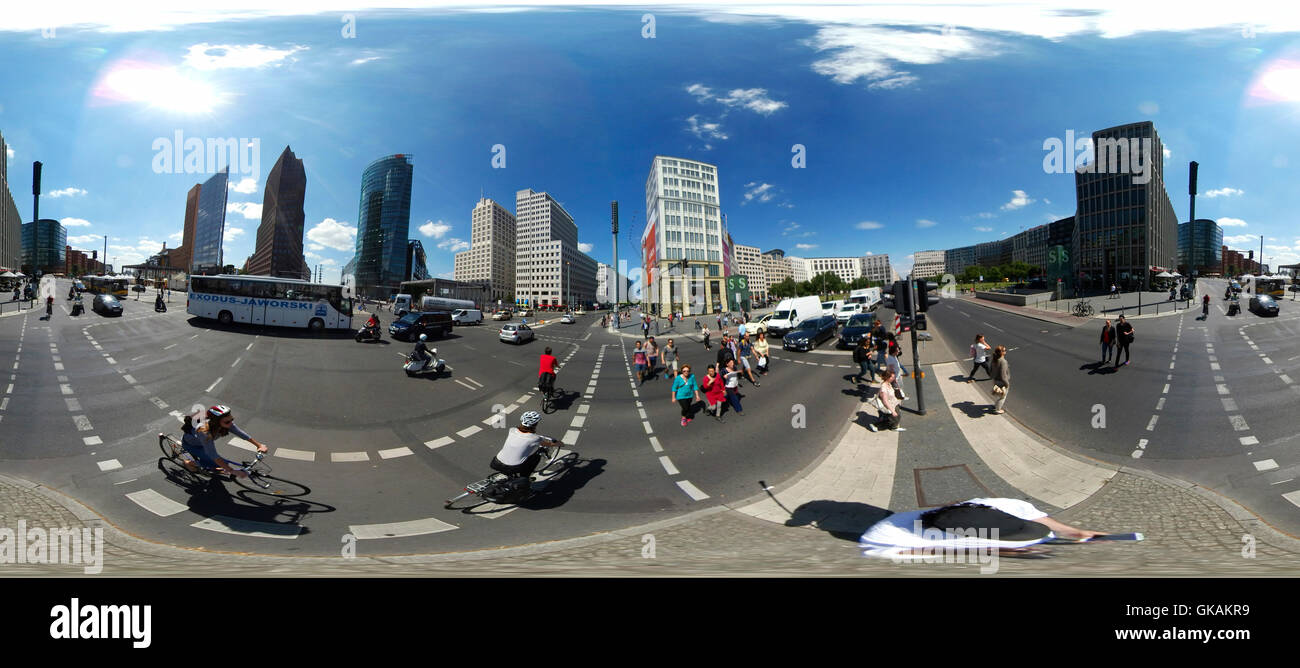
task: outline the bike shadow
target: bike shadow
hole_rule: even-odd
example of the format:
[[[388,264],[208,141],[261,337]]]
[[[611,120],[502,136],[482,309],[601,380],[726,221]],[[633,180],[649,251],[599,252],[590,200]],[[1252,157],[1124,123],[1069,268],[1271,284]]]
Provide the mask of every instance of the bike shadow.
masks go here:
[[[562,470],[533,485],[539,490],[533,497],[517,504],[521,508],[532,510],[543,510],[557,508],[568,502],[578,490],[584,487],[593,479],[603,473],[607,460],[599,458],[593,459],[582,459],[575,456],[574,460]]]
[[[278,530],[299,535],[310,533],[312,529],[299,523],[310,514],[333,512],[337,509],[327,504],[300,498],[311,493],[310,488],[299,483],[292,483],[302,490],[292,496],[284,496],[242,488],[232,494],[227,486],[228,480],[217,476],[190,472],[179,464],[164,457],[159,459],[158,467],[169,481],[182,489],[188,496],[187,506],[189,510],[207,519],[223,524],[234,532],[245,532],[249,530],[245,522],[257,522],[259,531],[274,533]]]

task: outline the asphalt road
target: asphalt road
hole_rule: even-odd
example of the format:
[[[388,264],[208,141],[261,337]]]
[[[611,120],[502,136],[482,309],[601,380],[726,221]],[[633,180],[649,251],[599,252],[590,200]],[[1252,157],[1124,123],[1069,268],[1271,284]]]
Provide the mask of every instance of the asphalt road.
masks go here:
[[[811,463],[843,428],[855,396],[817,391],[849,371],[841,368],[777,363],[761,388],[744,388],[746,413],[721,424],[702,418],[683,428],[666,379],[650,380],[634,392],[628,370],[633,340],[601,330],[593,313],[570,325],[537,326],[538,341],[516,346],[499,342],[493,322],[457,328],[451,336],[433,343],[452,369],[446,376],[406,378],[400,367],[409,342],[356,343],[348,331],[315,336],[303,331],[221,326],[186,315],[183,294],[176,294],[167,313],[154,313],[151,301],[124,300],[123,317],[69,316],[60,299],[51,322],[29,316],[0,318],[0,361],[14,360],[12,392],[0,423],[0,469],[52,486],[82,501],[123,529],[150,540],[214,550],[305,555],[338,555],[345,535],[379,534],[360,543],[359,550],[369,555],[454,551],[555,540],[652,521],[762,493],[758,480],[783,481]],[[564,440],[581,462],[549,484],[546,493],[521,506],[466,514],[441,506],[466,483],[491,473],[487,465],[520,413],[541,406],[534,392],[538,356],[548,344],[564,364],[556,385],[568,390],[556,413],[545,416],[539,431]],[[271,449],[274,474],[308,489],[292,499],[269,497],[229,483],[183,488],[160,467],[156,433],[179,434],[179,414],[216,403],[231,405],[239,425]],[[702,370],[714,354],[681,337],[682,357]],[[223,440],[217,449],[233,459],[245,453]]]

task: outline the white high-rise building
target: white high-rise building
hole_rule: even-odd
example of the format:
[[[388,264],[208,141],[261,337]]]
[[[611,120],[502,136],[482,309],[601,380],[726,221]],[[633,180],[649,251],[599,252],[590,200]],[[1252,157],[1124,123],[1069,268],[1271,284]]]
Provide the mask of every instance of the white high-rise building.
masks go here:
[[[709,313],[716,306],[727,309],[725,277],[734,272],[727,248],[728,236],[725,222],[720,212],[717,168],[713,164],[673,157],[655,156],[645,185],[646,203],[646,223],[641,236],[642,269],[645,273],[642,299],[660,312]]]
[[[891,267],[888,254],[869,254],[859,258],[861,263],[861,275],[871,281],[890,282],[897,280],[897,275]]]
[[[491,305],[496,305],[499,300],[504,305],[512,304],[516,293],[516,218],[506,208],[489,198],[481,198],[472,210],[471,249],[455,254],[453,276],[456,281],[489,281],[489,300]]]
[[[516,251],[515,300],[517,304],[531,306],[582,305],[594,301],[596,296],[596,261],[578,249],[577,227],[572,217],[561,204],[547,193],[524,189],[516,193]]]
[[[735,259],[735,265],[732,272],[744,275],[747,279],[752,299],[766,299],[768,286],[764,269],[763,255],[758,247],[753,247],[740,244],[735,244],[733,248]]]
[[[846,283],[850,282],[862,276],[862,263],[859,257],[829,257],[827,258],[810,258],[805,260],[807,267],[807,272],[810,278],[826,272],[833,273]]]
[[[931,250],[929,251],[918,251],[914,253],[911,275],[917,278],[928,278],[945,274],[946,257],[945,250]]]
[[[780,249],[774,249],[762,253],[761,260],[765,278],[765,295],[771,290],[772,285],[779,283],[788,278],[792,278],[791,265],[788,258],[784,257],[784,251]]]
[[[790,276],[795,283],[798,283],[810,280],[811,276],[809,263],[807,259],[791,256],[786,257],[790,267]]]

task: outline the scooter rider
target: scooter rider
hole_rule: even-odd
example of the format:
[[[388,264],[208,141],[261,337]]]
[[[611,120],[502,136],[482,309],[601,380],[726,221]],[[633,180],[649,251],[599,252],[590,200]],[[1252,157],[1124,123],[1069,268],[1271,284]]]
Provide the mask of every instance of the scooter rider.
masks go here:
[[[429,350],[425,344],[427,338],[427,334],[420,334],[417,342],[411,354],[411,360],[429,360],[430,358]]]
[[[156,312],[162,312],[166,311],[166,305],[164,301],[163,296],[161,292],[156,294],[155,307]]]

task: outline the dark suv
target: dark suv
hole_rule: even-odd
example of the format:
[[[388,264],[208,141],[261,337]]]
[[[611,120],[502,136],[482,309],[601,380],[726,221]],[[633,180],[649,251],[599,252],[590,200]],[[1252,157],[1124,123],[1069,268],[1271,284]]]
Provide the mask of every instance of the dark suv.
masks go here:
[[[443,337],[453,329],[451,313],[447,311],[432,311],[430,312],[409,312],[390,325],[389,332],[394,339],[413,341],[421,334],[427,334],[431,337],[436,338]]]

